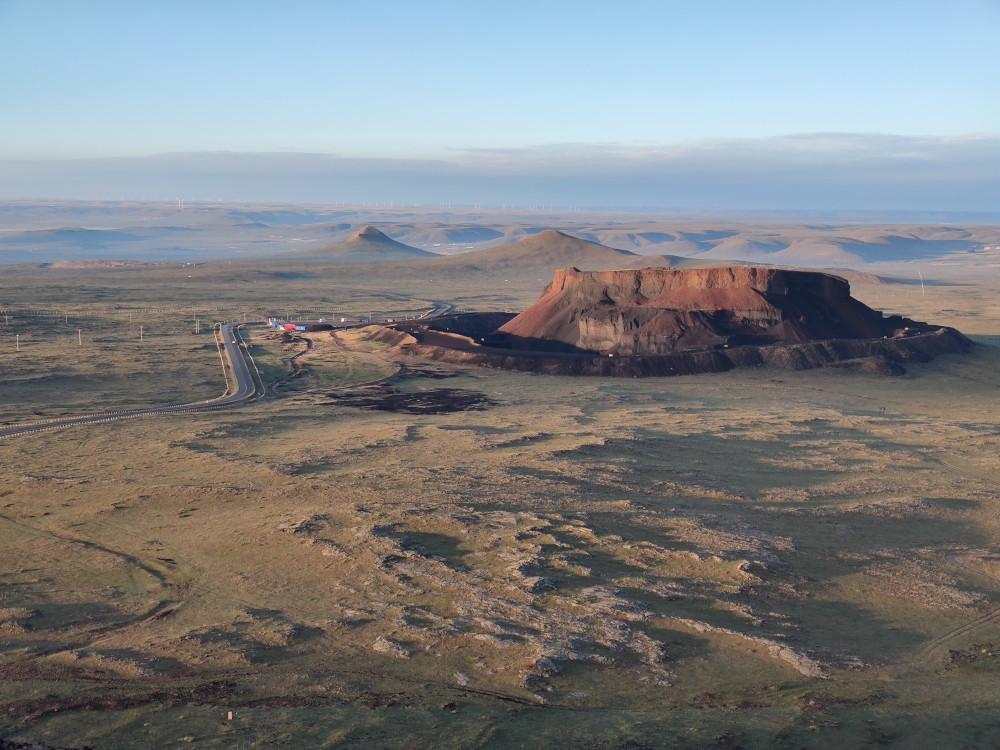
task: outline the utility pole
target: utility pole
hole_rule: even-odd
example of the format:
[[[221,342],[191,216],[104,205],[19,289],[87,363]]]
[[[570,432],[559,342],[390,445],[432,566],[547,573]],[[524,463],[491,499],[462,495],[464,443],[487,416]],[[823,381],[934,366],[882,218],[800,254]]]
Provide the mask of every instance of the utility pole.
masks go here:
[[[19,352],[20,351],[19,338],[19,334],[16,334],[15,337],[16,347],[16,351]]]
[[[82,329],[78,329],[78,346],[82,348]]]
[[[139,326],[140,342],[144,341],[143,340],[143,326],[141,325]]]

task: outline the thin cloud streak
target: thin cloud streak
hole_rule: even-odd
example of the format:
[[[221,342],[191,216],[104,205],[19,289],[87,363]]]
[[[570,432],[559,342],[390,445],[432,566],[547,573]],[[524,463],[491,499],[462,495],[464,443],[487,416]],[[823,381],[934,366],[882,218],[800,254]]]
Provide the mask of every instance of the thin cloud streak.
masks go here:
[[[34,197],[121,200],[168,200],[179,194],[194,200],[289,202],[386,201],[427,204],[460,203],[610,207],[739,210],[859,209],[992,210],[1000,203],[1000,136],[986,135],[914,137],[887,134],[813,133],[754,139],[734,139],[675,144],[566,143],[514,149],[455,149],[438,158],[386,159],[300,153],[184,153],[128,158],[0,162],[0,198]]]
[[[674,166],[705,166],[715,163],[753,165],[776,168],[792,164],[805,164],[811,166],[840,166],[858,163],[884,163],[919,162],[955,165],[980,162],[984,157],[995,162],[1000,160],[1000,136],[972,135],[949,137],[921,137],[878,134],[816,133],[779,136],[769,138],[712,140],[675,145],[577,144],[557,144],[518,149],[468,149],[455,152],[463,163],[512,169],[522,168],[609,167],[624,165],[630,168],[638,163],[659,168]]]

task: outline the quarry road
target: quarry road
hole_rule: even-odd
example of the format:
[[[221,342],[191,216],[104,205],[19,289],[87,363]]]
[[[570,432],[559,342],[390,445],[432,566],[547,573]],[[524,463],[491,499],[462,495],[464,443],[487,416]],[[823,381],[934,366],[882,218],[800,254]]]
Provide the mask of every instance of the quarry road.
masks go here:
[[[217,335],[221,336],[222,347],[229,365],[226,371],[227,390],[223,395],[213,400],[165,406],[111,411],[85,416],[60,418],[0,428],[0,439],[74,426],[94,424],[136,418],[155,414],[188,413],[223,408],[253,399],[258,395],[258,386],[252,370],[250,355],[242,347],[242,339],[237,325],[225,323],[220,325]]]

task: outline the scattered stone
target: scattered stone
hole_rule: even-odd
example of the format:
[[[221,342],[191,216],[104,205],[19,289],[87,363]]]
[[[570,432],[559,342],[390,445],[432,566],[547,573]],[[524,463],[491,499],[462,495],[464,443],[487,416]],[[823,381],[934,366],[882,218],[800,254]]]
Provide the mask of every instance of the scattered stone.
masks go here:
[[[328,520],[328,516],[320,514],[306,517],[295,522],[291,522],[279,525],[277,529],[294,534],[309,534],[317,532],[323,528],[324,522]]]
[[[971,665],[983,662],[997,660],[1000,656],[1000,649],[992,643],[974,644],[967,649],[961,650],[949,650],[948,663],[948,668],[953,668],[965,665]]]
[[[394,656],[398,658],[410,658],[411,654],[409,650],[400,643],[384,636],[379,636],[374,642],[372,646],[373,650],[379,653]]]

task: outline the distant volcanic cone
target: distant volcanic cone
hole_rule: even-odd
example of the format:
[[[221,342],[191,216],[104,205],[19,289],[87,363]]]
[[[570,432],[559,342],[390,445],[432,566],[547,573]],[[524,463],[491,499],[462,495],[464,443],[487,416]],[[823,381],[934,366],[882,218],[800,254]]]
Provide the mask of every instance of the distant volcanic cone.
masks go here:
[[[356,233],[355,237],[359,239],[374,240],[388,239],[388,236],[383,232],[377,228],[371,225],[366,225]]]
[[[393,239],[374,226],[367,225],[349,238],[336,243],[304,251],[286,254],[285,257],[299,257],[319,261],[342,262],[376,262],[438,257],[434,253],[404,244]]]

